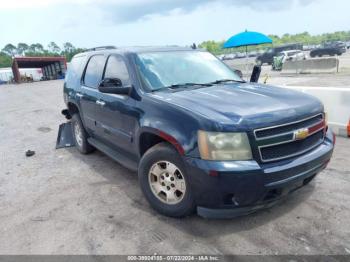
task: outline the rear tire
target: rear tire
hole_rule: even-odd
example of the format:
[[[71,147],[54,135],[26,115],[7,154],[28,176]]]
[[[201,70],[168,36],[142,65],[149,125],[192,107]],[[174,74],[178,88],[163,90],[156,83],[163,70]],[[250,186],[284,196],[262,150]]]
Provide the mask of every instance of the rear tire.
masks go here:
[[[177,151],[168,143],[162,142],[152,147],[145,153],[141,159],[138,170],[138,175],[141,188],[146,198],[152,207],[161,214],[172,217],[182,217],[187,216],[193,213],[195,209],[195,203],[189,181],[189,177],[186,172],[184,163]]]
[[[72,117],[71,122],[72,132],[76,147],[80,153],[85,154],[87,154],[92,152],[96,149],[93,146],[88,143],[87,138],[89,137],[86,131],[80,118],[79,114],[74,114]]]

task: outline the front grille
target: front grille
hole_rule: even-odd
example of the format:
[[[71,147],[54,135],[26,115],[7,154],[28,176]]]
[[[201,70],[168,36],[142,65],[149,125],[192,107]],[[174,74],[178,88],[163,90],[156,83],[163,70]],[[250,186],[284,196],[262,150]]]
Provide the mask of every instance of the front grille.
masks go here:
[[[320,131],[310,136],[303,140],[294,141],[289,143],[281,144],[260,149],[262,160],[270,160],[272,159],[277,160],[281,158],[285,158],[285,156],[287,156],[291,157],[296,155],[297,154],[301,154],[305,152],[310,150],[321,143],[322,143],[323,139],[323,130]]]
[[[316,147],[322,143],[324,139],[325,123],[323,114],[320,114],[298,121],[277,126],[269,127],[255,130],[254,133],[260,157],[262,162],[270,162],[288,158],[302,154]],[[307,137],[298,137],[297,135],[299,130],[308,131]]]
[[[260,129],[255,131],[255,136],[258,138],[264,138],[278,134],[290,132],[295,130],[309,126],[315,125],[323,120],[323,114],[320,114],[315,116],[301,121],[288,124],[269,128]]]

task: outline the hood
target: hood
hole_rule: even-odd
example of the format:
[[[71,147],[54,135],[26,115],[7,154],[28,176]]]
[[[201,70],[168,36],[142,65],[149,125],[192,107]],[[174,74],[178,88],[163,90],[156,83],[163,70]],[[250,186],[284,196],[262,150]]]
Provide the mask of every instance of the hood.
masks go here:
[[[318,99],[309,95],[296,91],[285,88],[280,88],[266,85],[247,83],[233,83],[235,84],[214,85],[210,87],[182,90],[177,90],[173,92],[157,92],[153,96],[163,101],[185,109],[191,112],[224,125],[228,125],[245,128],[249,127],[254,128],[290,122],[323,112],[323,105]]]

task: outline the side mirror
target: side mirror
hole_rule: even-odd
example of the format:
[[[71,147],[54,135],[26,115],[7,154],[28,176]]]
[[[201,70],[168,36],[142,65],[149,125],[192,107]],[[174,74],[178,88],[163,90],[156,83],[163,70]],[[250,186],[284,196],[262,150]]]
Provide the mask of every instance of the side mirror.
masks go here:
[[[122,85],[122,81],[118,78],[104,78],[100,83],[98,87],[98,90],[103,93],[107,93],[124,95],[128,95],[130,91],[130,87],[125,87]]]
[[[254,83],[258,83],[259,78],[260,76],[261,70],[261,66],[259,65],[255,65],[252,72],[250,80],[250,82]]]

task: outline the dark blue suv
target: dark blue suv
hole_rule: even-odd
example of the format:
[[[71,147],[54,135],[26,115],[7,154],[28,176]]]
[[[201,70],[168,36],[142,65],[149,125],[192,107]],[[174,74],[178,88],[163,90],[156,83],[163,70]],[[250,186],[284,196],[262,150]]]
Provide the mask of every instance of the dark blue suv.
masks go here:
[[[285,195],[307,184],[327,165],[333,152],[334,140],[332,132],[328,129],[323,104],[314,97],[298,92],[271,86],[245,82],[239,76],[213,55],[203,50],[177,47],[151,48],[120,48],[107,47],[93,49],[73,57],[64,84],[64,99],[67,106],[65,112],[71,123],[77,149],[84,154],[90,153],[96,148],[130,169],[137,170],[142,191],[153,208],[165,215],[176,217],[186,216],[195,211],[200,215],[206,217],[227,218],[242,214],[247,214],[275,203]]]

